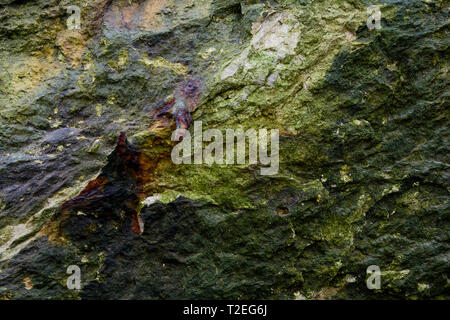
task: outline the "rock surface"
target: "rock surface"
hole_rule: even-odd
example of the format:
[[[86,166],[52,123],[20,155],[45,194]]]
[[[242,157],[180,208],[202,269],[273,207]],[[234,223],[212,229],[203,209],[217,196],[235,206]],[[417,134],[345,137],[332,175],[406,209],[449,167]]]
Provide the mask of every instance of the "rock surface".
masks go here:
[[[1,0],[0,11],[0,299],[198,299],[449,299],[450,250],[449,195],[449,4],[444,0],[378,1],[350,0],[138,0],[39,0],[31,1]],[[202,121],[203,129],[279,129],[279,172],[274,175],[260,175],[261,164],[219,164],[175,165],[171,159],[171,134],[176,127],[192,131],[192,121]],[[73,264],[81,268],[81,290],[67,288],[67,268]],[[381,268],[381,289],[369,290],[366,285],[368,265]],[[378,5],[382,12],[381,29],[368,29],[367,22],[369,5]],[[66,23],[73,17],[66,7],[79,6],[82,28],[71,30]]]

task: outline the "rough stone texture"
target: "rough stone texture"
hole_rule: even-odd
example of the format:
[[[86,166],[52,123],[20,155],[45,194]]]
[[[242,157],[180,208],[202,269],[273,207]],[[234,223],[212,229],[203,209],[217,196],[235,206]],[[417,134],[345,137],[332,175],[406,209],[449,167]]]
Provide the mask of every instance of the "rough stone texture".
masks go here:
[[[0,298],[9,299],[133,299],[211,298],[216,299],[449,299],[449,155],[448,128],[449,6],[446,1],[276,0],[100,0],[26,1],[0,0]],[[280,171],[274,176],[260,176],[260,165],[174,165],[170,159],[172,130],[186,127],[193,121],[203,121],[203,129],[267,128],[280,130]],[[379,4],[382,14],[382,30],[369,30],[366,25],[368,5]],[[79,265],[82,272],[82,290],[69,290],[66,286],[68,265]],[[377,264],[382,270],[381,290],[366,289],[366,268]],[[68,5],[81,7],[81,30],[67,30]]]

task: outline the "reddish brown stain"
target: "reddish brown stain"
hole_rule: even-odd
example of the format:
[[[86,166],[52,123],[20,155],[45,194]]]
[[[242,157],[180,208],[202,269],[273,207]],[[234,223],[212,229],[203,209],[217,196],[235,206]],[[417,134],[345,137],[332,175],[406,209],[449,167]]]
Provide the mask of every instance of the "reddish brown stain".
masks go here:
[[[178,89],[180,96],[186,99],[186,103],[188,108],[187,110],[191,113],[195,111],[199,104],[201,96],[201,82],[196,79],[189,79],[184,82]]]
[[[200,101],[201,93],[200,82],[195,79],[189,79],[182,83],[177,89],[174,94],[174,98],[170,99],[164,106],[155,113],[153,120],[156,121],[154,125],[154,129],[166,128],[171,125],[169,119],[173,117],[177,129],[185,130],[189,129],[192,119],[191,115],[196,109]],[[180,141],[181,137],[177,140]]]
[[[140,227],[138,214],[137,213],[132,216],[132,231],[133,231],[138,234],[142,234],[143,230],[141,230],[141,227]]]
[[[117,202],[131,218],[132,231],[142,235],[140,220],[137,210],[140,200],[151,194],[153,190],[145,190],[146,186],[155,181],[154,172],[161,161],[170,159],[170,150],[175,143],[171,141],[171,132],[175,128],[188,130],[192,120],[191,114],[196,108],[200,100],[200,86],[198,80],[188,80],[178,87],[172,98],[159,109],[154,112],[149,130],[155,134],[151,143],[152,147],[165,146],[159,154],[150,156],[128,142],[125,131],[119,134],[114,152],[109,156],[107,165],[99,176],[88,184],[77,196],[65,202],[62,206],[63,210],[78,208],[94,207],[101,201],[107,204]]]
[[[90,181],[86,187],[75,197],[67,201],[62,204],[62,208],[65,209],[78,207],[82,207],[86,202],[93,201],[99,198],[99,197],[103,192],[103,188],[107,181],[106,177],[99,177],[94,180]]]

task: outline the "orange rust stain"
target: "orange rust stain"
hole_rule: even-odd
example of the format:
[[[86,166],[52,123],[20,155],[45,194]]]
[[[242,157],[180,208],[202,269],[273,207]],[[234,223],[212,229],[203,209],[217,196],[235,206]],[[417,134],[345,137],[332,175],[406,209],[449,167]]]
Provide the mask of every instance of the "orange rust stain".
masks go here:
[[[132,215],[132,231],[133,231],[138,234],[142,234],[143,233],[143,229],[142,231],[140,226],[139,219],[139,218],[137,213],[136,213]]]

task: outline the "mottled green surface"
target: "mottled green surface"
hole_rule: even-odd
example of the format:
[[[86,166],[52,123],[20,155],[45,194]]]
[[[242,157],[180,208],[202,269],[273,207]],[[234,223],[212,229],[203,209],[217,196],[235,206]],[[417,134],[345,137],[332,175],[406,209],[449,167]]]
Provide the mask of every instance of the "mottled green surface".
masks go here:
[[[449,299],[450,285],[448,124],[449,6],[445,1],[230,1],[208,0],[184,1],[54,1],[0,1],[0,26],[0,297],[11,299],[28,298],[114,298],[313,299]],[[192,76],[202,82],[202,100],[192,118],[203,122],[203,128],[280,129],[280,170],[275,176],[261,176],[259,166],[237,165],[174,165],[163,161],[145,189],[161,196],[162,201],[142,208],[140,215],[145,227],[142,236],[131,231],[130,220],[121,207],[128,197],[127,180],[118,178],[111,201],[64,216],[59,205],[78,194],[102,169],[106,172],[114,159],[111,155],[119,131],[126,131],[130,141],[147,154],[155,155],[161,150],[151,146],[147,131],[151,113],[169,98],[184,79]],[[67,31],[65,6],[75,4],[82,8],[82,30]],[[82,291],[66,289],[66,267],[78,264],[82,271]],[[366,267],[377,264],[382,270],[381,290],[366,289]],[[382,30],[369,30],[366,26],[368,5],[378,4],[382,12]]]

